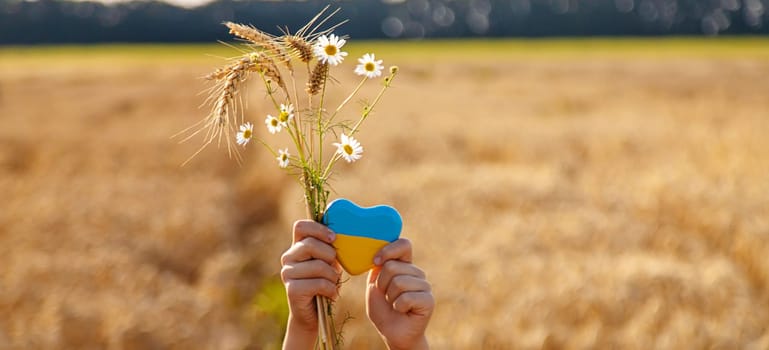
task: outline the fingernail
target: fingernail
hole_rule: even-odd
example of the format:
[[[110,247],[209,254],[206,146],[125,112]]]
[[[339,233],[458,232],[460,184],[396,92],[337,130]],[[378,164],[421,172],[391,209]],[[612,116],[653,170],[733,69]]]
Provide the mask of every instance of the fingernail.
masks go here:
[[[381,264],[381,259],[382,261],[381,257],[377,256],[375,256],[374,260],[374,264],[378,266]]]
[[[330,231],[329,230],[328,237],[330,242],[333,242],[335,239],[335,233]]]

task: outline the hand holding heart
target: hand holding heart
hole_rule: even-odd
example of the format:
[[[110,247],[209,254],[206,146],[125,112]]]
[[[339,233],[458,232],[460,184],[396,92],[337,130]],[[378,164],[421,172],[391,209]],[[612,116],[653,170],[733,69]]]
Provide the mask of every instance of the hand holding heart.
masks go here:
[[[434,300],[428,283],[423,272],[411,263],[412,251],[411,243],[405,239],[399,239],[387,245],[376,253],[374,260],[376,266],[369,272],[368,286],[366,292],[367,314],[390,349],[414,349],[427,348],[425,329],[434,309]],[[281,261],[283,266],[281,273],[288,297],[290,315],[283,349],[312,349],[317,335],[317,316],[313,300],[314,295],[323,295],[335,299],[337,295],[337,282],[340,276],[341,269],[336,259],[336,252],[331,244],[336,240],[337,235],[323,225],[307,220],[302,220],[294,224],[293,244],[283,255]]]
[[[380,262],[369,272],[366,296],[367,314],[390,349],[427,349],[428,345],[425,336],[425,331],[434,308],[434,301],[429,284],[423,271],[412,264],[412,247],[409,240],[402,238],[381,248],[374,261]]]

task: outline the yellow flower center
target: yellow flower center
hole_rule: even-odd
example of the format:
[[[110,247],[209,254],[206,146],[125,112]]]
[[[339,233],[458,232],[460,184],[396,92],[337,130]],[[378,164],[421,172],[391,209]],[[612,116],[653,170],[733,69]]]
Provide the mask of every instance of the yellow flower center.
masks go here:
[[[364,67],[366,71],[373,72],[375,69],[375,64],[372,62],[367,62]]]
[[[338,50],[336,46],[334,45],[327,45],[325,48],[325,52],[328,56],[332,56],[336,55]]]
[[[288,155],[284,153],[285,154],[281,154],[281,160],[285,162],[288,158]]]
[[[287,122],[289,114],[290,113],[284,112],[286,111],[281,111],[279,115],[279,118],[280,122]]]
[[[252,131],[248,129],[244,130],[246,131],[243,131],[243,137],[244,139],[248,139],[251,138],[252,134]]]
[[[346,154],[351,155],[353,154],[353,149],[349,144],[345,144],[344,146],[343,144],[343,149]]]
[[[274,127],[277,127],[279,123],[280,122],[276,119],[272,119],[271,121],[271,125]]]

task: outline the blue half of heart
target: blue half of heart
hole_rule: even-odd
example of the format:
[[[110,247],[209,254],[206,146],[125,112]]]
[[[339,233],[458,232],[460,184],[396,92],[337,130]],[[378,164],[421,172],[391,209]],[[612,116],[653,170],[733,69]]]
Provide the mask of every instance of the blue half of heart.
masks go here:
[[[334,232],[348,235],[383,240],[389,242],[393,242],[399,238],[402,228],[402,219],[399,213],[393,207],[385,205],[381,205],[370,207],[361,207],[346,199],[341,198],[331,202],[328,206],[323,219],[323,223],[329,227]]]

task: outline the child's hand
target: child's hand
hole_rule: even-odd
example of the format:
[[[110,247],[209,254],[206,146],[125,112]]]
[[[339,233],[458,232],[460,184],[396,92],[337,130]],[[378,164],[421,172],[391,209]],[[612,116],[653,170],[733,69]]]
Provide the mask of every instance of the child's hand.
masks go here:
[[[425,331],[435,305],[430,285],[427,281],[423,271],[411,263],[412,257],[412,249],[410,241],[402,238],[381,249],[374,261],[377,266],[369,272],[369,277],[366,295],[367,307],[367,314],[391,350],[400,349],[427,349],[428,345],[425,336]]]
[[[312,349],[318,333],[318,319],[314,299],[315,295],[322,295],[335,300],[338,294],[337,285],[342,271],[336,259],[336,250],[329,244],[335,240],[335,234],[325,226],[310,220],[300,220],[295,223],[293,229],[293,244],[281,257],[282,270],[281,277],[286,289],[289,305],[289,320],[283,349]]]

